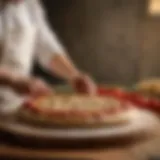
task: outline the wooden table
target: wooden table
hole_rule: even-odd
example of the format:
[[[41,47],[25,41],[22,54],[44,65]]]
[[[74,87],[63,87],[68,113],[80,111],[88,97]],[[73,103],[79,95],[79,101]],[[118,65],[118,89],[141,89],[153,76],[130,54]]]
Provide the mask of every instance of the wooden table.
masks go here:
[[[111,147],[113,148],[107,147],[103,147],[96,149],[97,148],[91,149],[78,149],[74,150],[70,149],[30,149],[19,147],[13,147],[9,145],[5,145],[4,143],[0,144],[0,156],[5,155],[15,156],[18,157],[22,157],[21,159],[23,160],[24,157],[29,157],[36,158],[39,160],[38,158],[43,158],[43,159],[47,158],[51,158],[51,160],[55,157],[66,157],[71,158],[69,157],[82,158],[91,158],[91,160],[142,160],[147,160],[148,156],[158,154],[160,155],[160,125],[159,126],[156,130],[157,130],[156,136],[151,137],[148,139],[142,142],[137,142],[133,144],[125,146]],[[58,91],[64,91],[64,87],[60,87]]]
[[[151,137],[147,140],[138,142],[125,146],[121,146],[110,148],[104,147],[96,149],[97,148],[89,149],[75,149],[77,150],[69,149],[29,149],[25,148],[6,145],[3,142],[0,146],[0,156],[5,155],[15,156],[18,157],[22,157],[21,160],[24,157],[41,158],[47,158],[62,157],[66,157],[71,158],[69,157],[82,158],[90,158],[94,160],[109,160],[113,159],[122,160],[147,160],[149,156],[155,155],[158,154],[160,155],[160,125],[158,129],[157,127],[157,131],[156,136]]]

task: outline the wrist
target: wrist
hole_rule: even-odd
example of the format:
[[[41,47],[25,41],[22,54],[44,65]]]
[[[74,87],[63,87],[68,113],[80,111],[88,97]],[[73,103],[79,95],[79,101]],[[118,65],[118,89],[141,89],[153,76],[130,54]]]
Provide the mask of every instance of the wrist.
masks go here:
[[[79,75],[82,75],[82,72],[78,70],[76,71],[69,75],[71,76],[68,76],[67,81],[70,81],[68,82],[72,81],[77,78],[81,76]]]

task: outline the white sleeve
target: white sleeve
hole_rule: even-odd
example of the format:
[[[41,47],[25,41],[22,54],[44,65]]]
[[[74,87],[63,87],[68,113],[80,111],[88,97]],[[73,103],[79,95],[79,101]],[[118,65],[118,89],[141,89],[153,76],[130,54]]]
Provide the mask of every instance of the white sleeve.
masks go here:
[[[55,55],[60,54],[64,54],[65,52],[64,48],[62,46],[58,40],[55,33],[52,31],[45,17],[45,15],[40,3],[37,3],[36,6],[38,8],[35,8],[36,12],[36,17],[38,28],[37,42],[36,49],[37,57],[40,63],[46,68]]]
[[[2,26],[3,31],[3,35],[2,42],[1,46],[2,46],[0,67],[2,68],[6,68],[13,72],[14,74],[14,72],[26,75],[30,75],[31,65],[32,67],[31,62],[32,56],[30,51],[31,47],[29,49],[28,44],[30,47],[30,43],[32,43],[31,36],[30,32],[26,31],[27,32],[21,32],[24,30],[19,26],[23,26],[19,24],[25,24],[23,23],[27,20],[26,19],[23,13],[21,10],[17,10],[16,14],[13,14],[15,10],[11,7],[9,7],[4,11],[6,11],[3,18],[5,18],[6,19],[1,19],[1,23],[3,23],[3,28]],[[20,27],[14,32],[12,32],[12,30],[14,25],[17,27]],[[16,17],[16,25],[14,20]],[[26,41],[27,41],[27,43],[23,43]]]

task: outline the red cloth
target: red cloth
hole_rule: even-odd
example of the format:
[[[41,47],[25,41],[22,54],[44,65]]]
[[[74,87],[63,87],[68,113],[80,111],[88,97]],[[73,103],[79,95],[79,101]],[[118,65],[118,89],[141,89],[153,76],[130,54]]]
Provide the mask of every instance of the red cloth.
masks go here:
[[[127,101],[135,105],[135,107],[142,109],[146,109],[154,112],[160,113],[160,99],[151,97],[147,97],[138,93],[134,92],[132,92],[121,90],[117,88],[118,89],[114,88],[98,88],[97,93],[100,96],[106,96],[113,97],[120,100]]]

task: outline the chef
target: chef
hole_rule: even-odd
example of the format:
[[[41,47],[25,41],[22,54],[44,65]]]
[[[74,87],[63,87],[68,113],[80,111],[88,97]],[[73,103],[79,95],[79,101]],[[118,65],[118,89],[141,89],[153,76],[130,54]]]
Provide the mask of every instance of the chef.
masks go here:
[[[82,72],[78,69],[74,65],[66,53],[64,49],[57,39],[56,35],[50,28],[46,20],[45,15],[39,0],[0,0],[0,50],[0,68],[13,75],[14,79],[18,79],[22,77],[24,83],[24,81],[36,90],[42,88],[42,90],[50,90],[46,83],[41,80],[38,81],[33,78],[29,78],[34,60],[37,59],[44,68],[51,73],[59,76],[64,79],[78,91],[85,92],[85,93],[94,94],[96,90],[96,86],[92,79],[87,75]],[[8,113],[15,110],[18,105],[22,102],[23,98],[15,93],[10,87],[5,86],[0,88],[0,111],[4,113]],[[25,85],[20,86],[16,83],[23,91]]]

